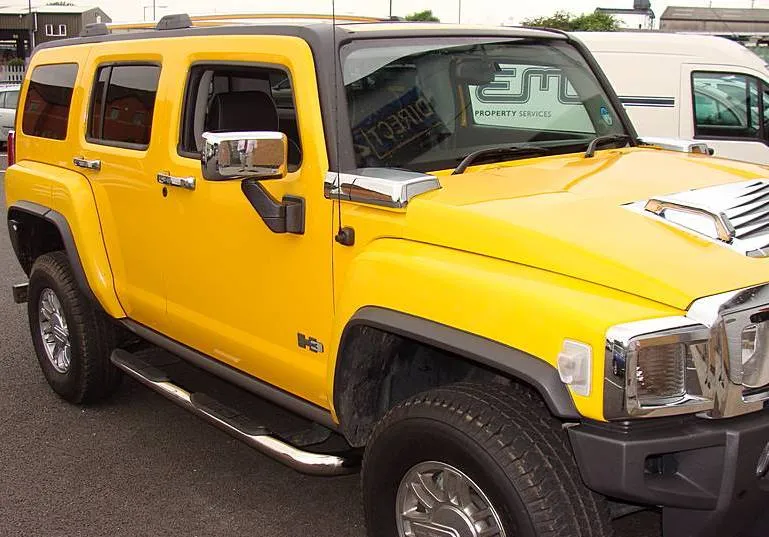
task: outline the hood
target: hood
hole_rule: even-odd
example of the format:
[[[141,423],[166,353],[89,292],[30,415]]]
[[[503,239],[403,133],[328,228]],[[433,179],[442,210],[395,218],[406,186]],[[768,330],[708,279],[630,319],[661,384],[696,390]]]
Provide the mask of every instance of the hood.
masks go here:
[[[727,244],[642,210],[649,199],[682,199],[680,194],[696,189],[738,183],[769,177],[769,168],[699,155],[668,152],[649,148],[602,151],[590,160],[576,155],[531,159],[477,167],[458,176],[438,173],[443,188],[412,199],[407,212],[407,238],[471,252],[562,274],[633,294],[684,310],[696,299],[769,281],[769,258],[750,257]]]

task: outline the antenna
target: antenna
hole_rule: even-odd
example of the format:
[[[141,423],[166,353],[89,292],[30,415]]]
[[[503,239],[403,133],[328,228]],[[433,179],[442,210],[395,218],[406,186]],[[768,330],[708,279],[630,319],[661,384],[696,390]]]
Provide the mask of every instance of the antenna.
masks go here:
[[[344,227],[342,223],[342,190],[340,168],[340,157],[339,142],[340,144],[338,113],[339,113],[338,100],[339,93],[338,86],[338,72],[340,68],[337,47],[336,17],[335,12],[335,0],[331,0],[332,10],[333,81],[334,90],[333,107],[334,127],[336,162],[336,182],[337,200],[338,230],[335,236],[335,241],[346,246],[352,246],[355,241],[354,229],[350,227]]]

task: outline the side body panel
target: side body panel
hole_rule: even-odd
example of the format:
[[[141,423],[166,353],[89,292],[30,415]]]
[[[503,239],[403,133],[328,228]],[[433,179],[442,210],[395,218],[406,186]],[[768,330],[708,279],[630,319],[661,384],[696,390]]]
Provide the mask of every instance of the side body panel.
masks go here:
[[[79,83],[83,76],[83,68],[88,52],[87,47],[76,46],[54,50],[35,56],[29,72],[40,64],[63,63],[79,63],[76,85],[73,94],[66,139],[58,140],[26,136],[17,121],[17,164],[8,169],[5,176],[6,206],[10,208],[19,202],[31,202],[56,211],[66,219],[72,234],[89,285],[93,293],[107,313],[116,318],[124,317],[125,313],[115,292],[110,263],[105,251],[99,213],[89,181],[72,164],[72,149],[78,147],[76,126],[80,118],[79,103],[84,93]],[[23,109],[29,78],[24,83],[18,108]]]
[[[346,322],[365,306],[374,305],[426,319],[498,342],[537,357],[554,366],[565,337],[591,345],[595,364],[602,364],[605,341],[605,330],[619,318],[633,320],[682,313],[673,308],[589,283],[533,268],[450,249],[399,239],[374,239],[369,235],[379,232],[385,236],[387,228],[408,217],[404,214],[350,205],[344,206],[343,219],[345,225],[352,225],[359,234],[353,248],[337,246],[335,253],[336,313],[331,357],[335,357]],[[604,370],[598,366],[592,372],[592,391],[586,398],[572,394],[576,408],[584,417],[603,420],[602,395]],[[333,358],[329,364],[329,378],[332,383],[335,364]],[[473,290],[457,294],[458,289]]]
[[[613,86],[632,122],[640,136],[678,137],[679,114],[681,101],[678,79],[683,56],[669,55],[645,54],[639,52],[605,51],[597,51],[594,55]]]

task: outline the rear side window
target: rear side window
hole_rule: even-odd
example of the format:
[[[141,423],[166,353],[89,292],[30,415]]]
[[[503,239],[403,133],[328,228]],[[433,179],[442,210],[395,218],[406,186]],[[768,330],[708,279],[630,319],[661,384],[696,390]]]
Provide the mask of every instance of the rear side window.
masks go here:
[[[66,139],[70,105],[78,68],[77,64],[58,64],[35,67],[31,76],[24,107],[22,123],[22,130],[25,135],[61,140]]]
[[[135,149],[146,149],[150,140],[153,114],[160,72],[160,67],[156,65],[111,65],[98,68],[89,117],[88,137],[90,141],[107,145],[115,145]]]

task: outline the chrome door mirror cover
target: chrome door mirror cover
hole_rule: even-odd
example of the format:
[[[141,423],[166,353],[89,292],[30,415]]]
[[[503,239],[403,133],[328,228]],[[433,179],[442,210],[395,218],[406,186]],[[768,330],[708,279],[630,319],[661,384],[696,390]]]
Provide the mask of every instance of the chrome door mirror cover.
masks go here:
[[[245,131],[241,132],[203,132],[204,147],[201,158],[202,175],[206,180],[217,181],[239,179],[281,179],[287,174],[287,136],[281,132],[265,131]]]

